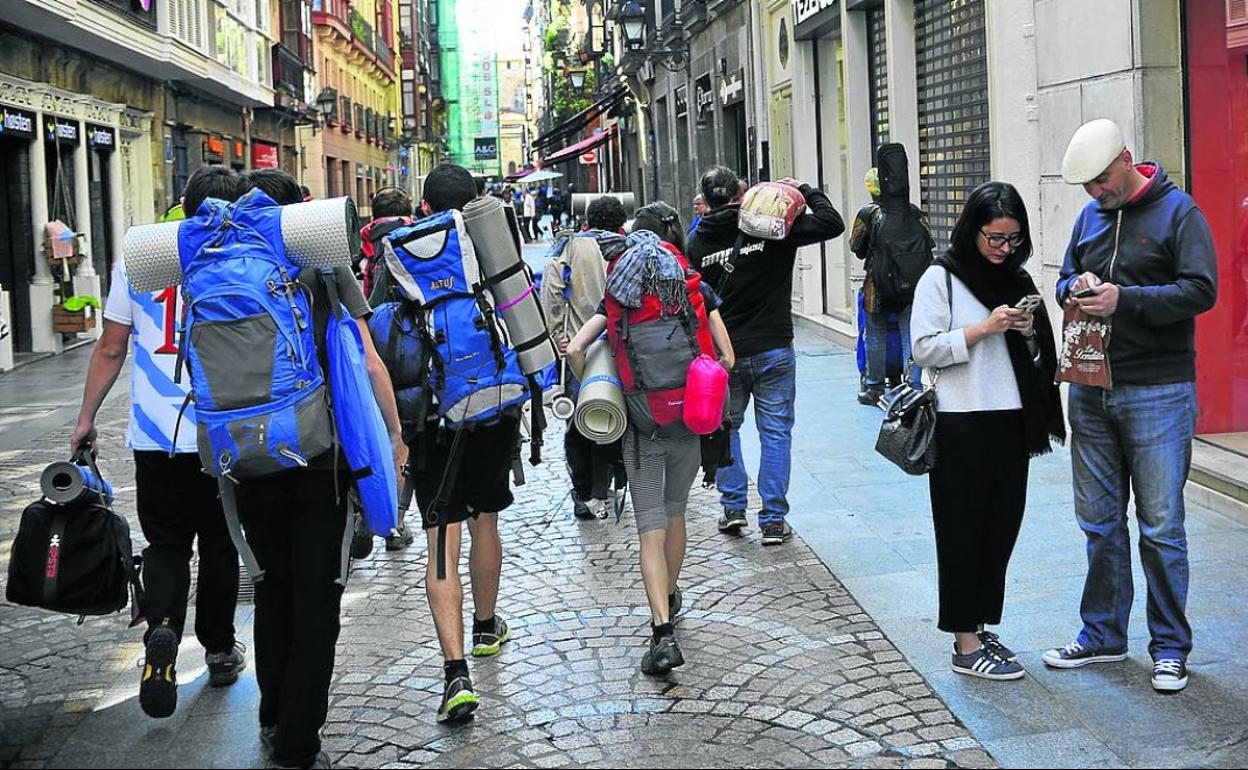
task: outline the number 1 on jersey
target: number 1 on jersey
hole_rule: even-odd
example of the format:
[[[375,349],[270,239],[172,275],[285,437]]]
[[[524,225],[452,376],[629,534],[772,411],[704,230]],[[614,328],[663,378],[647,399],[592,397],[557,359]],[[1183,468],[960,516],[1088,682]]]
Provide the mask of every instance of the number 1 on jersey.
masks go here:
[[[165,340],[163,345],[154,352],[160,354],[177,355],[179,351],[175,338],[177,329],[176,312],[178,295],[176,287],[170,287],[166,288],[155,297],[156,301],[164,304],[164,328]]]

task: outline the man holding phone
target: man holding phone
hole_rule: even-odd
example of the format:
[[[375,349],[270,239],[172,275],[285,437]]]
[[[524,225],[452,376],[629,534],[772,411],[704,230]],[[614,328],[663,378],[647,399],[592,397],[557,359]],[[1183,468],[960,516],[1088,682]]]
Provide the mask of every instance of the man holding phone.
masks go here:
[[[1082,628],[1073,642],[1045,653],[1042,660],[1053,668],[1073,668],[1127,659],[1127,633],[1133,595],[1127,503],[1133,495],[1140,532],[1140,551],[1148,589],[1147,607],[1154,689],[1166,692],[1182,690],[1187,684],[1186,660],[1193,643],[1186,612],[1188,561],[1183,492],[1188,476],[1197,412],[1195,377],[1195,317],[1213,307],[1217,293],[1217,262],[1209,225],[1191,197],[1174,185],[1156,162],[1135,163],[1117,124],[1103,119],[1084,124],[1073,136],[1063,161],[1063,178],[1070,184],[1081,184],[1092,198],[1075,223],[1057,287],[1057,299],[1111,322],[1107,357],[1113,380],[1112,391],[1072,384],[1069,396],[1076,517],[1088,540],[1089,567],[1081,604]]]

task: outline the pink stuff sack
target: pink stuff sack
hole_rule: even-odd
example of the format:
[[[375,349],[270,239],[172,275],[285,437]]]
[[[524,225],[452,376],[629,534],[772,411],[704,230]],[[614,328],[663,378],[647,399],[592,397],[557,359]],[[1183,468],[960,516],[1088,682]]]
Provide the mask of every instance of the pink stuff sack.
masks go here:
[[[729,374],[720,363],[708,355],[702,354],[690,364],[685,389],[685,399],[683,409],[683,420],[686,427],[696,435],[709,435],[719,429],[723,423],[728,392]]]

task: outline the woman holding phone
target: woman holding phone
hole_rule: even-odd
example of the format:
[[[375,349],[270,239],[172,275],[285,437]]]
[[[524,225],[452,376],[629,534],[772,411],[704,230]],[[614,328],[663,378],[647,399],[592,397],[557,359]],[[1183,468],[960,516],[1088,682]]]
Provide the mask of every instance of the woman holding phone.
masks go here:
[[[955,636],[951,667],[955,672],[990,679],[1018,679],[1026,674],[1013,652],[987,627],[1001,623],[1007,566],[1023,521],[1030,459],[1051,451],[1050,440],[1065,440],[1065,424],[1055,376],[1058,364],[1051,324],[1036,286],[1024,267],[1032,252],[1027,211],[1016,189],[1005,182],[988,182],[972,192],[953,231],[951,248],[923,275],[916,290],[911,327],[915,363],[937,372],[937,467],[929,474],[930,496],[936,538],[940,602],[938,628]]]

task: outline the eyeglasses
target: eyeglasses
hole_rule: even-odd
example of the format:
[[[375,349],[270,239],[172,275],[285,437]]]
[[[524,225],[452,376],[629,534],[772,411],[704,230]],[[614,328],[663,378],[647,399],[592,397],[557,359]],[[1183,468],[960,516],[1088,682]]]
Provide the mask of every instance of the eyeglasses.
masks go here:
[[[980,230],[979,232],[986,240],[990,246],[995,249],[999,249],[1007,243],[1013,248],[1018,248],[1026,242],[1026,236],[1020,232],[1010,235],[990,234]]]

